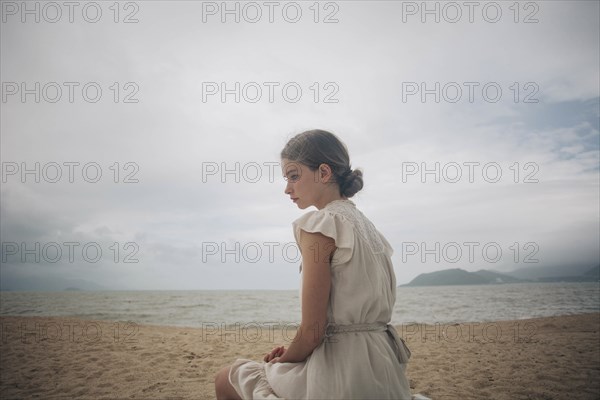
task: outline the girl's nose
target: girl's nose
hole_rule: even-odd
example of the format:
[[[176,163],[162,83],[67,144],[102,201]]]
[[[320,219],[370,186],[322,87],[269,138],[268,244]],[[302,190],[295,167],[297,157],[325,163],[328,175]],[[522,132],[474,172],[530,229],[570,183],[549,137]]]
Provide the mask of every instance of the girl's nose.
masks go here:
[[[290,194],[291,192],[291,182],[287,181],[289,182],[286,182],[286,185],[284,191],[285,194]]]

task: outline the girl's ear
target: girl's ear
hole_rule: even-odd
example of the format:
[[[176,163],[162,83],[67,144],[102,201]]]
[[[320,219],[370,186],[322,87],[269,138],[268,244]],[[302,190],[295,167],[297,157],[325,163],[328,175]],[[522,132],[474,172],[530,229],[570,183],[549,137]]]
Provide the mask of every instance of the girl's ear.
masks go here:
[[[324,164],[320,164],[319,169],[319,173],[320,177],[325,183],[328,182],[332,174],[332,170],[328,164],[322,163]]]

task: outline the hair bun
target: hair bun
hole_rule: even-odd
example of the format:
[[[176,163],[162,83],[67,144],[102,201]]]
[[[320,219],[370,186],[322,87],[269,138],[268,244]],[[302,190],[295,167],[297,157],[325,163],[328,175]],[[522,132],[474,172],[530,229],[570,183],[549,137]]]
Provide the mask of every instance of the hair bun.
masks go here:
[[[343,173],[341,177],[343,182],[340,187],[341,194],[347,197],[351,197],[355,194],[362,189],[364,184],[362,171],[358,169],[353,170],[349,169]]]

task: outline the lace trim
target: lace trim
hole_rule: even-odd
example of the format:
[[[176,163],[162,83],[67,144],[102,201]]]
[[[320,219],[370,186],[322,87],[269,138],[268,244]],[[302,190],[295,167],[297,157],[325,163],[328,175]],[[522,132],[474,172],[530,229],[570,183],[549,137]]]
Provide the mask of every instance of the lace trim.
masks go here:
[[[382,253],[384,250],[384,244],[379,235],[375,227],[364,215],[361,211],[357,209],[355,203],[347,199],[341,199],[329,202],[324,208],[331,212],[339,214],[352,223],[359,234],[367,243],[370,248],[375,254]]]

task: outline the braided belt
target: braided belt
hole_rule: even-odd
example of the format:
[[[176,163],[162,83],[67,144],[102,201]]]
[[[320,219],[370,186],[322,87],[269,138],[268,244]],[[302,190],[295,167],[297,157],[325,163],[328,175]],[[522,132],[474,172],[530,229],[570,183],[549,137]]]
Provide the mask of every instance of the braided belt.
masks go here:
[[[328,324],[325,335],[328,338],[335,334],[359,332],[381,332],[386,331],[395,343],[395,352],[398,359],[401,364],[407,363],[411,355],[411,353],[405,342],[398,334],[394,326],[388,323],[376,322],[378,323],[347,324],[349,325]]]

